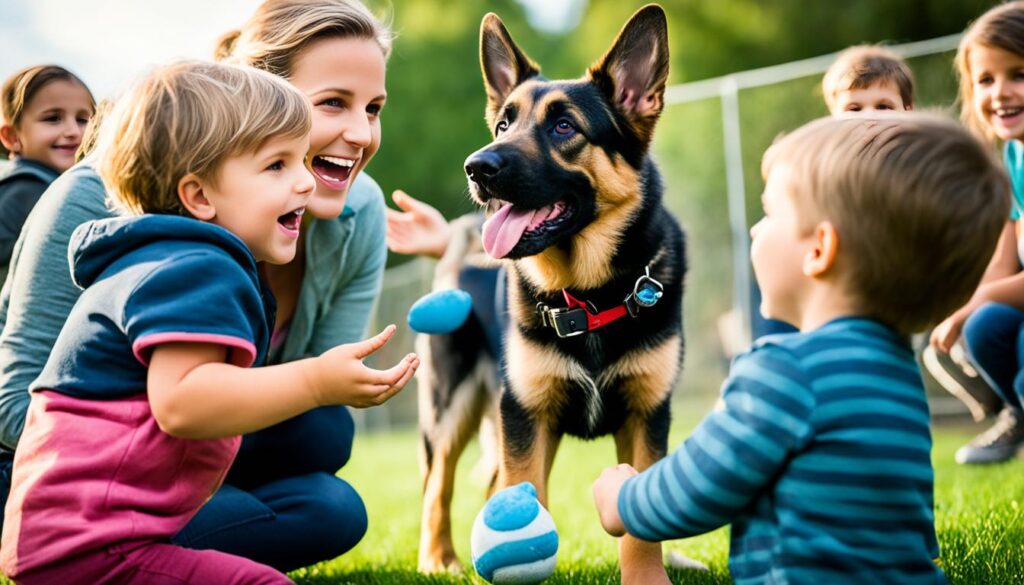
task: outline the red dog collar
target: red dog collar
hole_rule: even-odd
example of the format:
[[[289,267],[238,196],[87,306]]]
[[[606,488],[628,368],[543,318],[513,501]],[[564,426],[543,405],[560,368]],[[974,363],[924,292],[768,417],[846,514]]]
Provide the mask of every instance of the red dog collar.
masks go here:
[[[599,312],[592,303],[578,299],[563,288],[562,292],[567,304],[566,308],[552,308],[543,303],[538,303],[536,309],[544,325],[553,328],[560,338],[573,337],[597,329],[628,315],[635,318],[641,308],[652,307],[663,294],[663,285],[649,276],[650,266],[645,269],[645,274],[638,278],[632,290],[620,305]]]

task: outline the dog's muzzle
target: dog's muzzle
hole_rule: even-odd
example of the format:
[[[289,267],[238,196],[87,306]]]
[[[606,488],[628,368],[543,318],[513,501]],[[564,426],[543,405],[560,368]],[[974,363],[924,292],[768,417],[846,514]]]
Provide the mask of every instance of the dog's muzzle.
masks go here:
[[[486,185],[492,181],[498,176],[502,169],[504,162],[502,158],[498,153],[487,150],[482,150],[471,155],[466,159],[464,167],[468,179],[480,185]]]

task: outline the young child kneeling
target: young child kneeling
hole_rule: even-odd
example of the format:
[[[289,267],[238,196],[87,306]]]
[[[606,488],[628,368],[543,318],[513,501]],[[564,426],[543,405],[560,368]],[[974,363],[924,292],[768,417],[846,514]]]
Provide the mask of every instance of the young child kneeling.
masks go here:
[[[783,138],[768,150],[763,160],[765,218],[752,228],[752,263],[763,293],[762,314],[796,324],[800,332],[766,337],[735,359],[723,388],[724,408],[709,414],[677,451],[639,475],[627,464],[607,469],[593,486],[601,523],[613,536],[628,533],[651,542],[692,536],[732,523],[729,569],[736,583],[938,583],[946,580],[933,561],[939,554],[934,525],[929,409],[908,336],[937,322],[971,295],[986,267],[976,259],[991,256],[1009,209],[1008,180],[980,143],[954,122],[930,116],[903,114],[877,118],[851,117],[816,120]]]
[[[304,164],[312,111],[306,97],[281,79],[262,71],[226,65],[184,62],[161,68],[136,85],[104,122],[97,151],[99,173],[116,204],[137,215],[85,223],[74,232],[70,248],[73,276],[85,290],[68,318],[43,371],[31,387],[33,397],[17,452],[4,525],[0,568],[19,583],[290,583],[287,577],[266,565],[212,550],[189,550],[168,543],[220,485],[240,445],[240,436],[338,400],[338,394],[355,388],[376,390],[383,402],[408,382],[419,362],[412,354],[386,372],[369,369],[360,361],[385,343],[394,327],[367,341],[336,347],[318,357],[252,370],[265,359],[274,321],[274,300],[258,274],[257,262],[286,263],[294,257],[304,208],[315,186]]]

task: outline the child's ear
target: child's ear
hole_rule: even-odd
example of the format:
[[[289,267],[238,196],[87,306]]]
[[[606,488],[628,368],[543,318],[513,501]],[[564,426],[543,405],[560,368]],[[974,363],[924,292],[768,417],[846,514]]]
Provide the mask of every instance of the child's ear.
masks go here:
[[[803,265],[803,273],[810,277],[819,277],[823,275],[834,265],[838,247],[838,235],[834,225],[827,221],[820,223],[815,227],[813,236],[815,244],[805,257]]]
[[[18,154],[21,149],[20,141],[13,126],[9,124],[0,125],[0,144],[1,142],[6,150],[13,154]]]
[[[184,208],[195,218],[205,221],[211,221],[216,215],[216,210],[206,194],[203,180],[193,174],[188,174],[181,179],[178,184],[178,196]]]

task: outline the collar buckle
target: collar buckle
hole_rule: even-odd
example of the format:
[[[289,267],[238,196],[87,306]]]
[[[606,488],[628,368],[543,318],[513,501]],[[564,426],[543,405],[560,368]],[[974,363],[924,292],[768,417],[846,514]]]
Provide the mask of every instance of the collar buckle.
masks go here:
[[[543,324],[554,329],[557,336],[561,338],[575,337],[588,331],[588,319],[586,310],[582,308],[552,308],[543,303],[537,303],[536,310]]]

